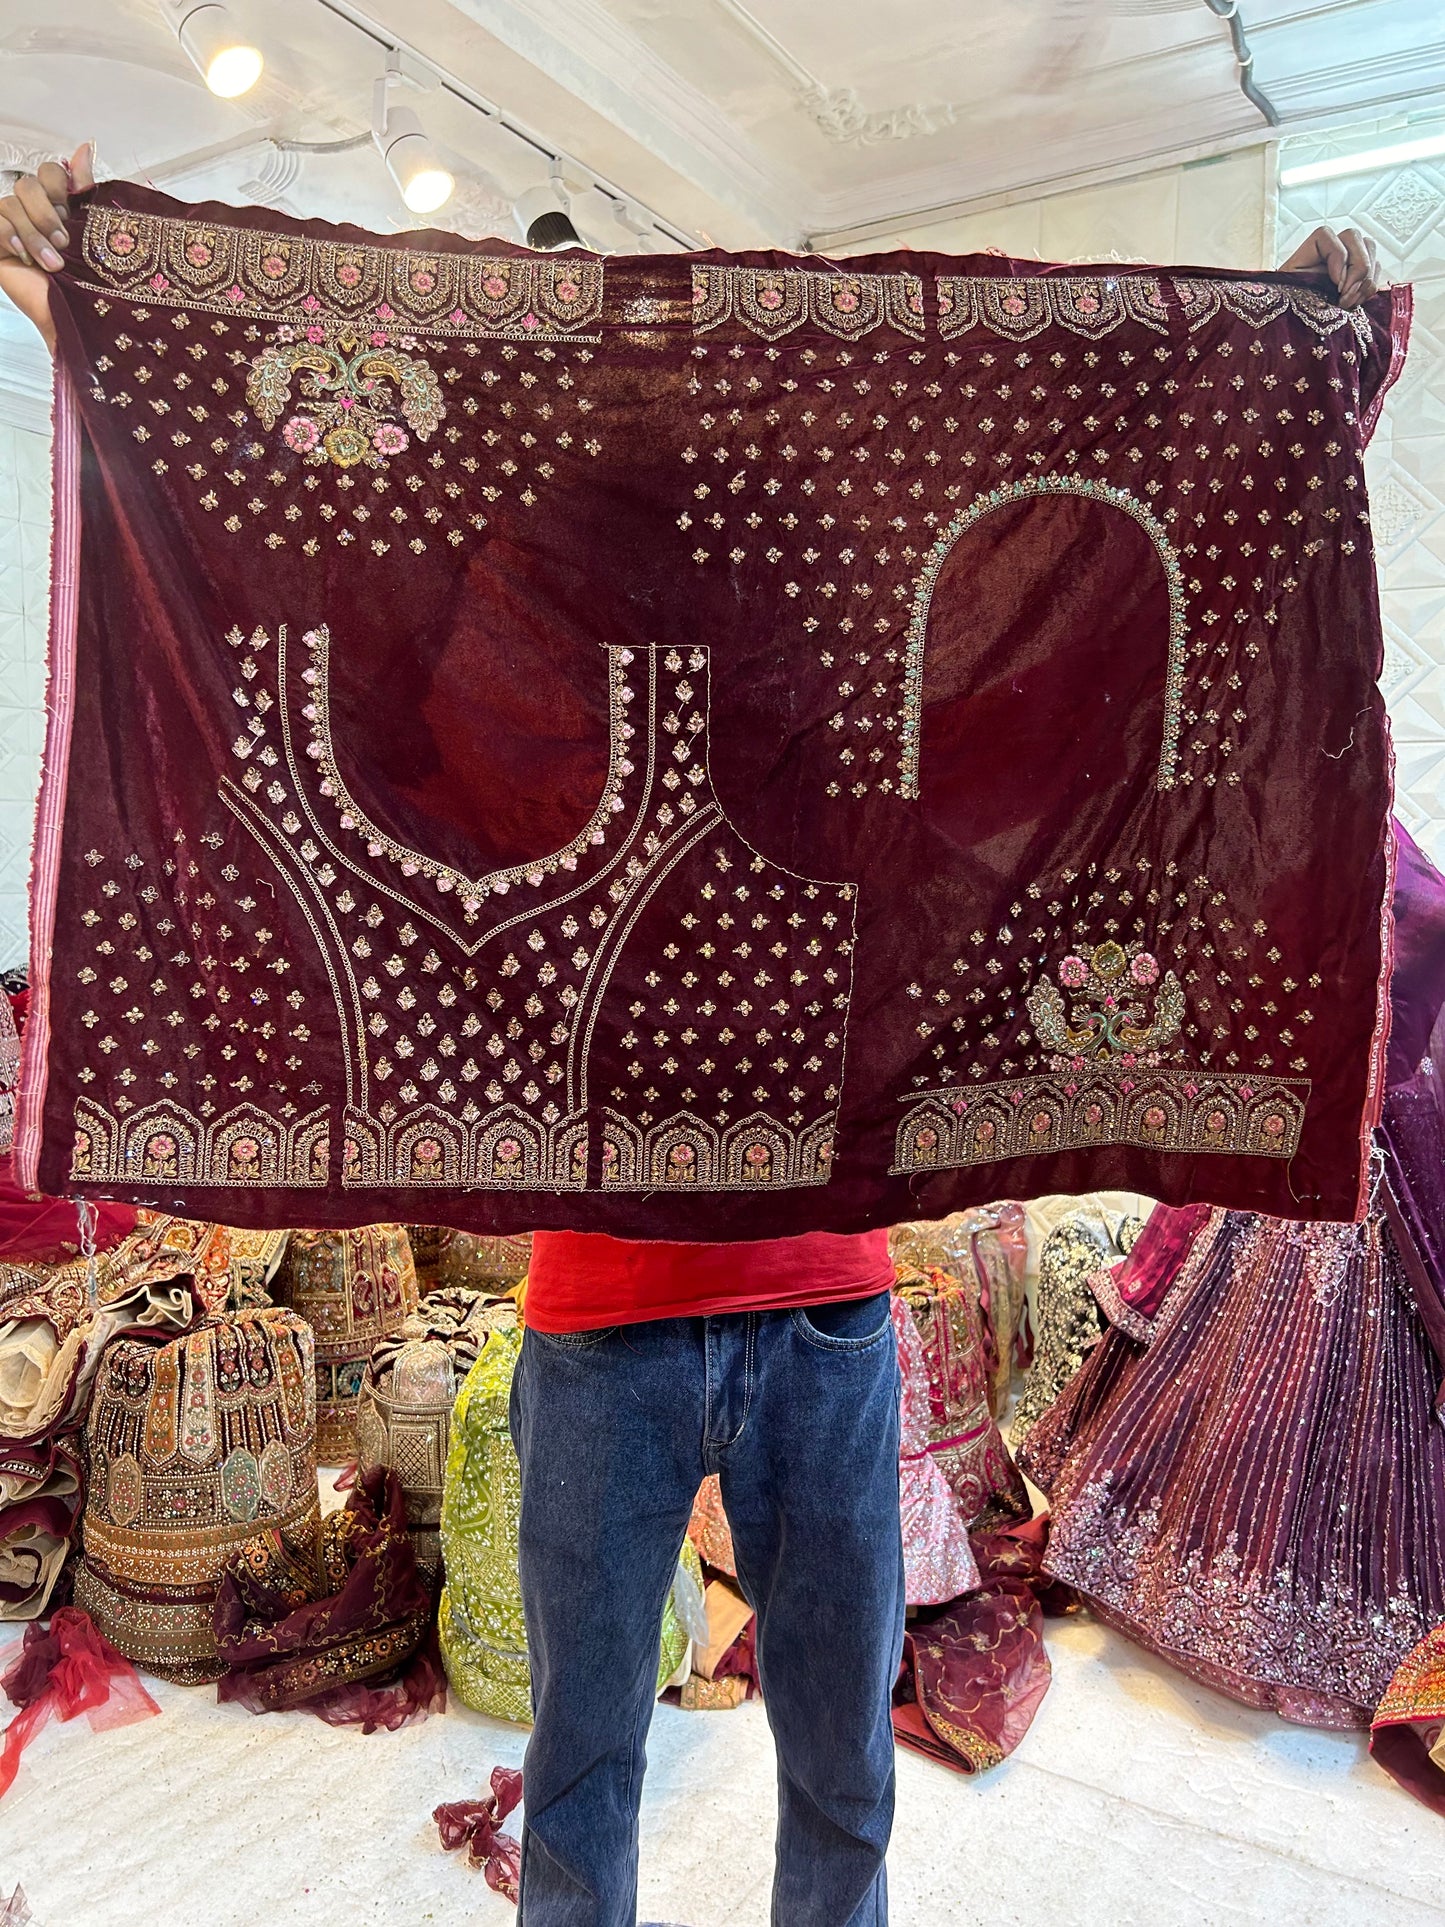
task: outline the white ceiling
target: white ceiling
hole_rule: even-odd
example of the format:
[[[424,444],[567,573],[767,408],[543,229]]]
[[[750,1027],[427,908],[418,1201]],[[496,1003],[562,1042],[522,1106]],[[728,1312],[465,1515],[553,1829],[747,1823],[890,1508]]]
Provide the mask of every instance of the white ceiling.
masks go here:
[[[691,237],[732,245],[846,245],[920,225],[920,217],[1265,138],[1267,125],[1239,90],[1228,26],[1201,0],[564,0],[363,0],[370,18]],[[366,133],[379,49],[318,0],[233,0],[267,53],[267,76],[251,96],[232,103],[210,97],[181,54],[155,0],[0,0],[0,162],[96,136],[106,172],[150,180],[184,197],[251,200],[382,229],[411,225],[370,146],[335,155],[285,153],[267,137],[327,140]],[[1292,129],[1355,113],[1422,110],[1445,89],[1445,5],[1432,0],[1239,0],[1260,84]],[[416,101],[430,131],[451,150],[463,185],[440,221],[474,235],[503,230],[511,197],[544,175],[546,163],[455,97],[433,93]],[[593,240],[619,242],[609,203],[592,201]]]

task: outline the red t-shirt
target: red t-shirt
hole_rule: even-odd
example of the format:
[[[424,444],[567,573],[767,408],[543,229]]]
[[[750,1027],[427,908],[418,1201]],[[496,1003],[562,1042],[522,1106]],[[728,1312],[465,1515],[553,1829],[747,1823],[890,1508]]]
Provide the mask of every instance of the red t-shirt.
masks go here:
[[[654,1319],[780,1309],[862,1297],[889,1288],[895,1279],[886,1229],[853,1235],[818,1232],[758,1242],[702,1243],[621,1240],[602,1233],[535,1232],[523,1308],[526,1324],[544,1332],[565,1333]]]

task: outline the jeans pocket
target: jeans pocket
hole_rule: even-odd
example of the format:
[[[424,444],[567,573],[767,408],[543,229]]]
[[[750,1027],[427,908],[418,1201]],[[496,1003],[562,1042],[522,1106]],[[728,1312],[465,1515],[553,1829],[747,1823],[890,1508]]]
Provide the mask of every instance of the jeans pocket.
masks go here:
[[[564,1351],[583,1351],[593,1349],[612,1336],[621,1328],[614,1324],[602,1327],[572,1332],[553,1333],[540,1331],[533,1327],[528,1328],[529,1336]]]
[[[862,1353],[881,1344],[892,1331],[891,1294],[885,1291],[864,1298],[795,1309],[792,1314],[794,1327],[802,1338],[817,1349],[839,1353]]]

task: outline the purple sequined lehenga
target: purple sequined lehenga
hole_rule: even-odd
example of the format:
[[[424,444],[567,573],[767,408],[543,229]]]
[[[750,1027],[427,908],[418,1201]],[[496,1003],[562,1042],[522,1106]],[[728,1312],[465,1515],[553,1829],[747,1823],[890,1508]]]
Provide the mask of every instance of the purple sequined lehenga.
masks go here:
[[[1215,1210],[1185,1255],[1145,1342],[1111,1329],[1059,1401],[1034,1427],[1021,1460],[1053,1504],[1048,1571],[1081,1592],[1100,1616],[1184,1670],[1239,1699],[1310,1725],[1367,1725],[1398,1663],[1445,1615],[1445,1425],[1437,1408],[1443,1362],[1430,1340],[1445,1334],[1441,1263],[1445,1250],[1445,1012],[1445,884],[1403,838],[1397,900],[1396,1020],[1372,1214],[1360,1225],[1305,1225]]]

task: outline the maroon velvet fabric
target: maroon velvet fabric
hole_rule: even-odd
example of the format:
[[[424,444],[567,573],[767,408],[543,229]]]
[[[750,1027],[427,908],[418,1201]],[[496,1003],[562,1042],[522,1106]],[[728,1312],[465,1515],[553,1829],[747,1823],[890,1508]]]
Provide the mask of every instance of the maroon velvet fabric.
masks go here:
[[[91,195],[55,291],[60,361],[51,736],[37,842],[35,960],[18,1144],[25,1181],[248,1225],[429,1221],[711,1240],[865,1228],[1004,1196],[1107,1188],[1338,1219],[1355,1214],[1382,1056],[1388,763],[1361,443],[1404,348],[1408,290],[1346,317],[1299,277],[1040,269],[991,257],[552,257],[441,236],[377,237],[110,184]]]

